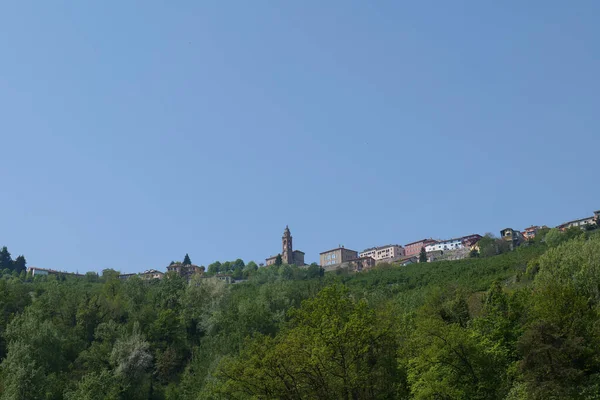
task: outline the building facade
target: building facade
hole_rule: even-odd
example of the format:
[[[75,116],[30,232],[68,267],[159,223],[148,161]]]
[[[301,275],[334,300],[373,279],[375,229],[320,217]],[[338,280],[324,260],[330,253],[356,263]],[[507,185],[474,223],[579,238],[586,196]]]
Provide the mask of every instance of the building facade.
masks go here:
[[[352,271],[358,272],[370,269],[376,265],[376,260],[369,256],[361,257],[354,259],[346,261],[348,262],[343,263],[341,267],[348,266]]]
[[[414,255],[409,255],[411,256],[405,256],[398,260],[393,263],[403,266],[409,265],[414,263],[418,263],[418,256]]]
[[[342,246],[337,248],[320,253],[320,266],[325,267],[329,267],[346,262],[359,258],[358,254],[359,253],[353,250],[347,249]]]
[[[50,269],[34,267],[30,267],[26,267],[26,273],[31,275],[33,277],[37,276],[60,275],[66,276],[85,277],[85,275],[77,273],[73,273],[61,271]]]
[[[370,248],[366,249],[359,254],[359,258],[366,257],[371,257],[377,262],[392,261],[402,257],[406,254],[404,248],[400,245],[385,245],[387,246],[382,246]]]
[[[205,267],[200,267],[196,265],[192,264],[183,264],[179,262],[175,262],[167,267],[167,272],[174,272],[190,281],[192,275],[197,274],[201,274],[204,272],[203,269]]]
[[[501,240],[502,239],[510,244],[510,249],[513,250],[518,246],[524,241],[524,236],[518,231],[511,228],[506,228],[500,231]]]
[[[586,228],[587,225],[592,225],[596,224],[597,219],[597,215],[594,216],[580,219],[567,222],[562,224],[558,226],[558,230],[559,229],[563,231],[569,228],[573,227]]]
[[[481,239],[481,235],[476,234],[472,234],[467,236],[438,241],[434,243],[431,243],[425,246],[426,252],[443,251],[454,250],[461,249],[466,247],[470,247],[474,244]]]
[[[549,228],[546,226],[533,226],[533,225],[525,229],[521,232],[526,240],[530,240],[534,239],[537,234],[539,230]]]
[[[404,247],[405,252],[405,256],[418,255],[423,247],[427,247],[427,246],[436,242],[436,240],[434,240],[430,238],[431,239],[425,239],[407,244]]]
[[[293,250],[293,240],[288,226],[285,227],[284,233],[282,237],[282,249],[281,256],[283,264],[293,264],[297,266],[304,266],[305,262],[304,257],[305,253],[301,251],[297,250]],[[277,255],[269,257],[265,260],[267,266],[275,264],[277,257]]]
[[[140,274],[140,278],[150,280],[153,279],[161,279],[164,277],[164,273],[160,271],[153,269],[149,269],[151,270],[147,270]]]

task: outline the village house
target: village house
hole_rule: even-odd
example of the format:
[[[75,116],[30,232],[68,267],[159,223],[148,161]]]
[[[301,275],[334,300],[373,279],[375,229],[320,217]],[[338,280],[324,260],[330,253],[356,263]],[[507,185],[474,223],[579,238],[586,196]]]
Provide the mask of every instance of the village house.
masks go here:
[[[511,228],[506,228],[500,231],[501,239],[509,243],[511,251],[513,250],[518,246],[524,241],[524,236],[518,231]]]
[[[370,269],[376,265],[376,260],[369,256],[365,257],[361,257],[354,259],[349,260],[341,265],[342,268],[346,266],[352,270],[358,272]]]
[[[129,273],[125,274],[120,274],[119,273],[118,278],[122,280],[126,280],[138,275],[137,273]]]
[[[362,251],[359,255],[360,258],[367,257],[372,257],[377,263],[382,262],[391,262],[404,256],[405,252],[404,248],[400,245],[389,245],[369,248]]]
[[[429,238],[431,239],[424,239],[404,245],[405,255],[405,256],[418,255],[421,251],[421,249],[431,244],[436,243],[436,240]]]
[[[538,232],[542,229],[547,229],[548,227],[544,225],[545,226],[533,226],[533,225],[525,229],[521,232],[526,240],[530,240],[534,239]]]
[[[578,227],[584,229],[589,225],[596,225],[598,219],[598,215],[596,214],[593,216],[566,222],[556,227],[562,231],[563,231],[569,228],[574,227]]]
[[[174,262],[167,267],[167,272],[174,272],[181,276],[185,278],[189,281],[194,274],[200,274],[204,273],[204,268],[193,264],[183,264],[180,262]]]
[[[164,275],[164,273],[160,271],[153,269],[149,269],[151,270],[147,270],[142,273],[140,273],[140,277],[143,279],[149,280],[154,279],[163,279]]]
[[[357,252],[353,250],[347,249],[342,246],[340,247],[320,253],[320,266],[328,270],[337,268],[343,263],[352,260],[358,259],[359,257]]]
[[[428,244],[425,248],[426,252],[443,251],[456,250],[461,249],[466,247],[469,248],[474,244],[480,240],[482,236],[478,234],[473,234],[467,236],[437,241],[433,243]]]
[[[394,261],[394,264],[397,264],[403,266],[409,265],[414,263],[418,263],[419,258],[417,257],[419,256],[412,255],[410,256],[405,256],[401,258],[398,260]]]

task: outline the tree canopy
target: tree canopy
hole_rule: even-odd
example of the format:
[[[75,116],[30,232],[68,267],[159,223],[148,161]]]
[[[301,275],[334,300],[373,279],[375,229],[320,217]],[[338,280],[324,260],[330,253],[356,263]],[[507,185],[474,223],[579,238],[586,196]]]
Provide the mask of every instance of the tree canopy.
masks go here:
[[[306,267],[282,264],[263,267],[237,259],[209,264],[206,275],[194,275],[190,282],[173,272],[158,280],[118,279],[119,272],[111,269],[81,277],[49,275],[35,278],[4,267],[0,274],[0,399],[254,399],[288,398],[364,399],[385,398],[412,399],[596,399],[600,388],[600,335],[597,328],[600,309],[600,231],[555,232],[560,241],[535,241],[501,254],[408,265],[379,264],[371,270],[354,273],[344,270],[325,273],[317,263]],[[240,281],[233,286],[207,272],[239,275]],[[6,261],[11,257],[7,249],[0,252]]]

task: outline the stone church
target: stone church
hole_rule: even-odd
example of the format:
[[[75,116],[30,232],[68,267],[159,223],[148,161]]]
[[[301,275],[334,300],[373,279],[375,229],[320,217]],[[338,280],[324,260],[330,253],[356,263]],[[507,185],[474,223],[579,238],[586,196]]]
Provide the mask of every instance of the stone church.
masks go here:
[[[297,266],[305,266],[304,257],[304,252],[297,250],[293,250],[292,237],[288,226],[286,226],[282,239],[282,249],[281,256],[283,264],[293,264]],[[277,257],[277,255],[270,257],[266,259],[266,264],[267,266],[275,264]]]

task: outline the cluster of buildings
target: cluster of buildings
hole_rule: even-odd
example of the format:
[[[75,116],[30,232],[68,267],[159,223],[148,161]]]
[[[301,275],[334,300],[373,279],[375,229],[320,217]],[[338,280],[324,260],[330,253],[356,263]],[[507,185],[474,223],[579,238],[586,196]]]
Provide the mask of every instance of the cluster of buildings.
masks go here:
[[[439,260],[454,260],[468,257],[470,252],[474,250],[479,250],[478,243],[482,236],[478,234],[470,234],[470,235],[441,240],[440,239],[426,238],[403,245],[392,244],[368,248],[360,252],[346,248],[341,245],[336,248],[319,253],[319,265],[327,271],[342,268],[348,268],[355,271],[360,271],[371,268],[380,263],[389,263],[404,265],[418,262],[423,248],[428,262]],[[292,248],[292,237],[289,229],[286,225],[282,239],[282,253],[266,259],[266,266],[275,264],[278,257],[281,257],[282,264],[294,264],[298,266],[304,266],[304,252]],[[500,230],[500,238],[508,243],[511,250],[528,240],[532,240],[541,229],[549,228],[544,226],[531,226],[520,231],[509,228]],[[571,227],[583,228],[600,226],[600,210],[594,212],[593,216],[567,222],[555,227],[563,231]]]
[[[27,267],[26,272],[33,277],[37,276],[60,275],[69,276],[82,277],[86,276],[81,274],[55,270],[51,269],[42,268],[31,266],[32,267]]]
[[[347,268],[354,271],[360,271],[369,269],[380,263],[389,263],[399,265],[406,265],[419,262],[421,252],[425,251],[427,262],[439,260],[454,260],[468,257],[470,252],[478,249],[478,243],[482,236],[478,234],[469,235],[442,240],[430,238],[421,239],[404,245],[392,244],[368,248],[360,252],[346,248],[342,246],[319,253],[319,265],[327,271],[343,268]],[[305,266],[305,253],[299,250],[293,250],[293,238],[287,225],[282,236],[282,252],[265,260],[267,266],[277,264],[279,258],[282,264],[293,264],[297,266]],[[528,240],[534,239],[540,230],[549,228],[545,226],[531,226],[521,231],[507,228],[500,231],[500,238],[508,243],[511,250]],[[207,278],[204,267],[180,262],[173,262],[166,268],[168,272],[173,272],[189,280],[194,274]],[[600,209],[591,216],[567,222],[555,227],[562,231],[574,227],[585,229],[592,229],[600,226]],[[71,273],[35,267],[28,267],[26,272],[32,276],[65,275],[80,277],[86,276],[76,273]],[[141,273],[121,274],[118,278],[125,280],[135,276],[147,280],[162,279],[166,273],[153,269]],[[217,274],[216,278],[230,283],[235,282],[230,274]]]
[[[134,276],[138,276],[144,280],[161,279],[164,277],[164,273],[160,271],[154,269],[150,269],[145,271],[141,273],[137,273],[121,274],[117,277],[122,280],[125,280],[130,278]]]
[[[425,249],[428,254],[428,261],[434,261],[439,253],[458,250],[466,248],[470,249],[482,236],[477,234],[445,240],[424,239],[404,245],[394,244],[368,248],[360,252],[346,248],[342,245],[320,253],[319,258],[319,265],[327,271],[346,267],[356,271],[366,270],[382,262],[404,265],[417,262],[422,249]],[[264,261],[267,266],[276,264],[279,257],[282,264],[293,264],[297,266],[306,266],[304,259],[305,252],[293,249],[293,241],[289,227],[286,226],[282,238],[282,252],[277,255],[271,256]]]

